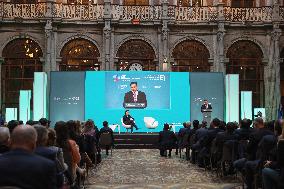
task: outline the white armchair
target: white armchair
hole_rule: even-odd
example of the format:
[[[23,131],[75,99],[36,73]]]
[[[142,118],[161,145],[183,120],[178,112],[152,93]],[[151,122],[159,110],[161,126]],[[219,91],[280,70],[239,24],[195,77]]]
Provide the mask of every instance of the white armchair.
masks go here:
[[[158,121],[157,121],[152,117],[144,117],[144,121],[145,125],[148,129],[154,129],[158,127]]]
[[[122,117],[121,119],[121,123],[124,128],[126,128],[126,129],[128,133],[128,129],[131,129],[131,125],[128,125],[124,124],[123,119]]]

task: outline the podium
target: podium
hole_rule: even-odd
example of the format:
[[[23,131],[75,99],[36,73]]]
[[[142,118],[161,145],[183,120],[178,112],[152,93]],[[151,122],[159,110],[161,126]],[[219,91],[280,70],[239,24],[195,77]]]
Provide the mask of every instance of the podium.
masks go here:
[[[207,122],[207,126],[210,126],[211,121],[211,117],[212,109],[203,109],[202,111],[203,117],[203,121],[206,121]]]
[[[124,107],[127,108],[131,109],[132,108],[138,108],[136,109],[142,108],[140,109],[146,108],[146,103],[124,103]]]

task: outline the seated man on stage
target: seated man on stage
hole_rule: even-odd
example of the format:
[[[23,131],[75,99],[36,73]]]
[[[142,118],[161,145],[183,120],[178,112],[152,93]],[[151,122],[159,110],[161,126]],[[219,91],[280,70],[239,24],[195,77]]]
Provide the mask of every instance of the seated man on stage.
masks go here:
[[[208,110],[212,110],[212,106],[208,103],[208,99],[207,101],[205,98],[204,103],[201,107],[201,112],[207,111]]]
[[[126,109],[125,114],[123,117],[123,123],[126,125],[131,125],[131,133],[133,133],[133,126],[137,131],[138,129],[138,128],[135,123],[134,118],[129,114],[129,110],[127,110]]]

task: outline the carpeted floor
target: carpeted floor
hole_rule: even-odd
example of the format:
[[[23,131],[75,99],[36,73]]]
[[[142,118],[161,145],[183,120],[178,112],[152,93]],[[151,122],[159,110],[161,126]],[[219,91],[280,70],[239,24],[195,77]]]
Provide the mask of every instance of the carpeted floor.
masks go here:
[[[96,168],[90,171],[89,176],[86,182],[87,188],[96,188],[100,189],[111,188],[123,189],[146,188],[152,189],[165,188],[178,189],[180,188],[197,189],[237,188],[236,186],[240,186],[240,181],[234,177],[221,178],[217,177],[215,173],[203,169],[191,164],[183,159],[181,159],[177,156],[173,155],[172,158],[159,157],[159,151],[154,149],[133,149],[129,150],[121,149],[113,150],[113,155],[107,157],[103,154],[103,160]]]

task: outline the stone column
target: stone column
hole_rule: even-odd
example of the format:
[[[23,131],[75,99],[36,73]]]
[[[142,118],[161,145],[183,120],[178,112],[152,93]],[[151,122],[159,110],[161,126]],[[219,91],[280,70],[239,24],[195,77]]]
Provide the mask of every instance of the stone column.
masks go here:
[[[280,93],[280,58],[279,45],[279,41],[281,34],[281,29],[280,29],[278,24],[274,24],[273,29],[273,30],[270,35],[270,44],[269,51],[268,64],[265,68],[264,74],[265,94],[265,102],[266,114],[267,120],[277,119],[277,112],[280,101],[281,96]]]
[[[224,4],[223,3],[219,3],[217,4],[218,16],[218,28],[216,34],[213,39],[214,43],[214,57],[213,68],[212,70],[216,72],[221,72],[225,73],[225,69],[224,60],[225,56],[224,55],[224,39],[225,33],[224,22],[225,20],[223,12],[223,8]]]
[[[45,27],[45,58],[44,71],[48,73],[51,71],[55,71],[57,70],[56,65],[56,46],[55,42],[56,36],[56,32],[54,32],[54,29],[52,25],[52,21],[51,20],[47,20]]]
[[[111,44],[111,0],[105,0],[104,3],[104,15],[105,25],[103,29],[103,48],[102,67],[101,65],[102,70],[109,70],[114,68],[113,62],[112,60],[112,64],[110,60]]]
[[[159,65],[160,71],[169,71],[170,69],[170,57],[168,44],[169,38],[169,29],[167,24],[168,22],[168,2],[167,0],[163,0],[162,5],[162,23],[163,21],[162,27],[161,38],[160,38],[162,46],[162,48],[159,48],[163,51],[161,52],[159,52]]]

